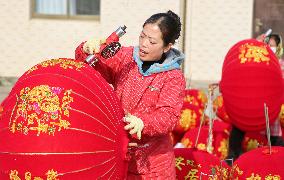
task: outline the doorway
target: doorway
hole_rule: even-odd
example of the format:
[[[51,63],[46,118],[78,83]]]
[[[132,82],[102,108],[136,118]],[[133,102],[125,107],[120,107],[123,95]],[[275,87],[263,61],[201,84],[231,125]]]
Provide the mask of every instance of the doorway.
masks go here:
[[[272,33],[280,34],[282,38],[283,36],[284,38],[284,0],[254,0],[253,29],[253,36],[254,38],[261,34],[266,32],[267,30],[271,28],[272,29]]]

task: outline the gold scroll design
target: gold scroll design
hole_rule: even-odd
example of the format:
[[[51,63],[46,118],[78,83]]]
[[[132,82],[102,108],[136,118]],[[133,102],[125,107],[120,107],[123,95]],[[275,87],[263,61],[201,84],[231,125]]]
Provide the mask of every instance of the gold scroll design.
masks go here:
[[[13,133],[19,132],[26,135],[32,132],[36,132],[38,137],[41,133],[45,133],[49,135],[54,135],[56,131],[61,131],[62,129],[66,129],[70,126],[70,122],[64,118],[69,118],[69,111],[70,103],[74,101],[71,95],[72,90],[65,90],[59,87],[51,87],[47,85],[39,85],[41,86],[36,86],[32,89],[28,87],[24,88],[20,91],[20,95],[17,101],[16,107],[14,112],[16,113],[14,119],[11,115],[10,127],[10,131]]]
[[[34,66],[27,71],[27,75],[28,74],[36,70],[40,67],[47,67],[59,65],[61,68],[66,69],[74,69],[78,71],[80,71],[80,68],[84,67],[84,63],[82,62],[78,62],[72,59],[50,59],[52,60],[47,60]]]
[[[262,62],[269,64],[270,61],[269,54],[265,46],[256,46],[252,44],[247,44],[249,43],[242,45],[239,49],[240,53],[239,55],[240,63],[242,64],[254,62],[255,63],[264,63]]]
[[[24,179],[21,179],[18,174],[18,171],[16,170],[11,170],[9,175],[10,179],[11,180],[44,180],[44,178],[39,177],[35,176],[37,177],[32,177],[32,176],[31,172],[25,172],[25,176]],[[46,180],[60,180],[56,177],[58,176],[57,171],[54,171],[52,168],[51,170],[47,170],[49,171],[45,174],[46,176]]]

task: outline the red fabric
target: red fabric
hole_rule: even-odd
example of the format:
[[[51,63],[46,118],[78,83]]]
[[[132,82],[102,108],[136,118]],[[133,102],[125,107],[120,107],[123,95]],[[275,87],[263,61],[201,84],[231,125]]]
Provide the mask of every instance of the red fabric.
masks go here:
[[[52,177],[60,179],[123,179],[126,175],[127,164],[126,157],[128,141],[127,135],[123,128],[125,124],[122,120],[124,114],[118,99],[112,89],[96,70],[81,62],[76,61],[73,59],[53,59],[41,63],[33,67],[20,77],[11,91],[9,95],[2,104],[5,110],[3,115],[0,120],[0,179],[9,179],[9,176],[18,177],[21,179],[25,179],[25,173],[30,174],[31,178],[39,177],[43,179],[48,179]]]
[[[221,168],[221,163],[219,159],[211,154],[205,151],[194,149],[196,148],[176,148],[175,151],[176,167],[177,179],[227,179],[230,169],[225,163],[222,163],[222,167]]]
[[[125,112],[136,116],[143,120],[144,124],[141,142],[135,138],[133,138],[129,141],[138,143],[138,147],[129,150],[131,157],[128,170],[130,178],[152,178],[171,179],[175,179],[174,156],[172,141],[169,134],[173,129],[180,117],[180,112],[184,96],[183,92],[185,88],[185,81],[182,72],[179,70],[173,70],[146,76],[141,75],[137,65],[133,58],[133,47],[122,47],[120,51],[113,57],[107,60],[98,61],[95,67],[109,83],[113,84],[116,93],[119,98]],[[82,60],[87,56],[82,51],[83,42],[76,50],[76,57]],[[155,87],[155,90],[154,90],[150,87]]]
[[[232,47],[227,54],[224,61],[222,71],[222,76],[220,84],[220,89],[223,96],[225,109],[228,114],[231,121],[235,126],[244,131],[252,131],[263,130],[265,127],[264,104],[265,102],[267,104],[270,122],[271,125],[276,119],[279,113],[284,90],[282,76],[280,66],[277,58],[267,45],[252,39],[248,39],[239,42]]]
[[[272,148],[272,152],[270,155],[268,147],[264,147],[252,150],[248,152],[241,155],[234,163],[233,167],[234,179],[283,179],[284,177],[284,165],[283,161],[284,157],[284,147],[280,147],[274,146]]]

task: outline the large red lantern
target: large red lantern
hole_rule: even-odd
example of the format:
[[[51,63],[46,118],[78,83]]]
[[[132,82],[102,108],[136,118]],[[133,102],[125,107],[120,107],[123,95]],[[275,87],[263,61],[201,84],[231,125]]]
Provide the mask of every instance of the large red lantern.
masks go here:
[[[283,179],[284,177],[284,161],[283,163],[284,155],[284,147],[273,146],[270,153],[268,147],[264,147],[255,149],[245,153],[240,156],[234,163],[232,170],[233,179]]]
[[[124,124],[122,120],[124,114],[118,99],[112,89],[96,70],[81,62],[70,59],[52,59],[39,64],[33,67],[29,70],[18,80],[8,96],[2,104],[4,111],[3,115],[0,120],[0,179],[63,179],[121,179],[125,178],[127,167],[126,155],[128,140],[127,135],[123,128]]]
[[[268,114],[271,124],[275,121],[279,113],[282,101],[283,93],[283,83],[281,69],[277,58],[271,50],[268,45],[253,39],[247,39],[239,42],[232,47],[227,54],[224,61],[222,71],[222,78],[220,82],[220,90],[223,96],[225,109],[228,114],[231,121],[238,128],[245,131],[256,131],[265,129],[266,124],[264,112],[264,103],[268,108]]]

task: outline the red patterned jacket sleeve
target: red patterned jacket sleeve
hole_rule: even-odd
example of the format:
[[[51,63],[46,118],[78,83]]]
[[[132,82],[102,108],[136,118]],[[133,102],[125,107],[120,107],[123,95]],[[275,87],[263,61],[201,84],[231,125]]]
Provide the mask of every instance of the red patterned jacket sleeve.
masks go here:
[[[114,84],[116,75],[120,71],[121,67],[121,65],[126,54],[129,53],[131,48],[129,48],[121,47],[123,48],[119,51],[118,51],[116,55],[111,58],[107,59],[105,59],[101,57],[97,63],[96,62],[95,68],[104,78],[108,83],[113,84]],[[75,59],[81,61],[85,61],[89,54],[85,53],[83,50],[83,46],[85,42],[83,42],[76,48],[75,53]]]
[[[171,71],[170,76],[164,84],[164,85],[159,96],[159,99],[155,110],[150,113],[140,114],[136,115],[143,120],[144,124],[144,128],[142,134],[150,136],[163,135],[167,134],[172,131],[178,121],[180,117],[181,110],[183,103],[185,84],[185,80],[183,74],[179,71]]]

